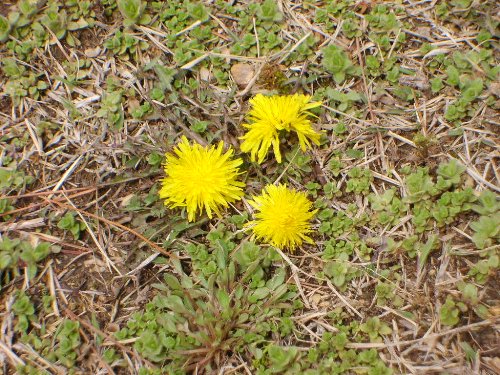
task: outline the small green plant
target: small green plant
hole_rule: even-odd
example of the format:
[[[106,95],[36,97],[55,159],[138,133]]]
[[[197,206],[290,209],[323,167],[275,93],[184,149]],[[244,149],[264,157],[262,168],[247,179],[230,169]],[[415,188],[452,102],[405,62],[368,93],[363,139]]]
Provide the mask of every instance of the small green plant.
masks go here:
[[[408,208],[399,197],[396,196],[396,189],[390,189],[385,191],[382,195],[376,195],[372,193],[368,195],[368,199],[371,204],[371,208],[375,211],[374,220],[382,225],[393,224],[397,223],[401,217],[405,214]]]
[[[81,340],[79,331],[80,323],[65,318],[58,328],[55,335],[56,347],[55,351],[49,355],[49,358],[55,362],[56,360],[66,367],[71,368],[74,366],[78,353],[77,351],[81,344]]]
[[[478,249],[483,249],[492,245],[497,244],[500,239],[500,213],[496,213],[489,216],[481,216],[478,221],[475,221],[470,224],[471,229],[473,229],[475,233],[472,237],[472,240]]]
[[[86,230],[86,224],[81,221],[76,219],[74,212],[68,212],[58,221],[57,227],[61,229],[70,231],[72,234],[75,240],[79,239],[82,231]]]
[[[500,261],[500,257],[496,254],[492,254],[486,259],[482,259],[472,266],[467,275],[474,277],[475,281],[480,284],[485,284],[489,276],[499,267]]]
[[[331,235],[336,237],[348,232],[354,227],[354,222],[345,212],[339,211],[336,212],[329,208],[327,208],[319,212],[318,217],[321,221],[319,232],[324,234]]]
[[[15,168],[10,168],[0,167],[0,191],[5,193],[9,193],[12,189],[17,191],[32,183],[34,179],[30,176],[27,176],[24,171],[20,170],[16,170]]]
[[[278,335],[290,334],[294,324],[286,317],[298,305],[299,301],[294,301],[296,294],[285,282],[286,271],[281,267],[272,272],[269,268],[272,259],[277,259],[273,250],[265,251],[253,243],[244,243],[236,252],[233,257],[228,256],[237,246],[232,240],[233,235],[226,232],[222,227],[207,235],[211,246],[189,244],[182,249],[192,260],[192,269],[189,276],[184,272],[180,263],[176,262],[174,266],[178,275],[165,274],[164,283],[154,285],[161,291],[152,301],[147,304],[145,310],[134,314],[125,327],[116,335],[121,339],[128,337],[139,337],[134,346],[140,354],[152,361],[169,367],[169,373],[173,373],[174,369],[190,368],[199,362],[200,358],[205,358],[205,368],[210,368],[212,361],[222,353],[247,351],[252,345],[258,345],[273,332]]]
[[[375,30],[377,32],[387,32],[395,30],[399,27],[399,23],[395,14],[388,6],[381,4],[377,4],[366,17],[371,29]]]
[[[18,291],[15,294],[15,301],[12,307],[12,311],[17,318],[17,322],[15,327],[16,331],[26,333],[29,327],[30,321],[34,318],[35,312],[34,306],[29,297],[22,291]]]
[[[141,119],[150,114],[153,112],[153,107],[151,103],[150,102],[146,102],[135,108],[131,111],[131,113],[133,118],[136,119]]]
[[[460,182],[461,176],[466,169],[466,167],[455,159],[449,159],[451,160],[447,163],[440,164],[437,170],[437,176],[436,187],[440,190],[446,190],[453,186],[457,186]]]
[[[12,200],[8,199],[0,199],[0,214],[3,214],[11,211],[14,210],[14,206],[12,206]],[[9,220],[10,216],[11,215],[5,215],[0,217],[4,220]]]
[[[0,242],[0,273],[1,277],[0,281],[0,285],[4,285],[9,282],[12,278],[20,274],[19,269],[25,267],[29,279],[35,278],[37,271],[37,264],[43,260],[52,252],[57,252],[58,248],[50,245],[48,242],[42,242],[34,246],[29,242],[21,240],[17,238],[11,240],[9,237],[5,236]]]
[[[123,125],[124,119],[124,113],[122,103],[122,91],[120,90],[106,92],[103,96],[101,102],[101,107],[97,113],[97,116],[102,117],[106,117],[111,126],[116,129],[121,129]]]
[[[348,56],[346,52],[339,47],[334,45],[330,45],[322,49],[323,56],[323,60],[322,62],[325,69],[333,75],[333,78],[337,84],[341,84],[349,76],[355,76],[359,75],[360,71],[360,67],[353,64],[351,60]]]
[[[47,83],[41,79],[38,79],[43,75],[40,73],[36,73],[30,70],[27,70],[24,65],[17,64],[16,60],[11,58],[7,58],[2,61],[2,68],[4,73],[9,79],[5,85],[3,93],[10,97],[15,105],[18,105],[24,97],[28,96],[34,99],[39,99],[41,93],[48,88]]]
[[[292,371],[300,371],[300,364],[296,362],[299,352],[297,347],[285,347],[272,344],[267,346],[265,350],[268,358],[267,368],[271,369],[271,373],[280,373]]]
[[[104,43],[104,47],[114,53],[112,54],[118,55],[125,60],[129,59],[129,56],[133,56],[138,50],[145,50],[148,46],[148,42],[140,40],[129,32],[119,30],[114,33],[112,38],[107,39]]]
[[[403,299],[395,293],[396,286],[391,283],[387,283],[379,281],[375,288],[377,299],[377,305],[381,306],[385,306],[390,303],[397,307],[401,307],[404,303]]]
[[[359,194],[359,193],[364,194],[368,194],[370,187],[370,185],[373,180],[373,175],[370,169],[357,167],[353,167],[348,173],[349,178],[347,181],[346,192],[353,192]]]
[[[368,335],[370,342],[382,342],[382,337],[380,336],[391,334],[392,330],[385,322],[381,321],[379,317],[372,317],[367,319],[365,323],[363,323],[359,326],[360,331]]]
[[[474,211],[481,215],[485,216],[489,215],[494,214],[500,211],[500,202],[499,202],[496,194],[489,190],[485,190],[479,195],[478,200],[478,204],[476,204],[471,207],[473,211]]]
[[[447,296],[445,303],[441,306],[440,313],[440,320],[442,324],[452,326],[456,325],[460,319],[460,310],[457,303],[450,297],[452,296]]]
[[[352,108],[354,103],[359,103],[364,101],[365,99],[363,95],[353,90],[349,90],[349,91],[345,93],[334,89],[330,87],[327,87],[324,92],[325,97],[334,103],[336,108],[340,111],[344,112],[348,112]]]
[[[274,23],[279,22],[283,19],[283,14],[279,10],[277,3],[273,0],[266,0],[261,4],[257,4],[256,11],[256,15],[261,22],[260,23],[263,27],[268,28],[274,24]]]
[[[345,291],[347,288],[347,283],[356,277],[361,276],[361,271],[356,267],[352,265],[349,261],[349,256],[345,253],[340,253],[335,261],[330,261],[325,264],[323,270],[324,275],[325,275],[331,279],[332,283],[342,291]]]
[[[137,24],[142,25],[150,24],[152,18],[147,14],[143,14],[146,6],[141,0],[117,0],[116,2],[120,12],[124,18],[123,25],[129,27]]]

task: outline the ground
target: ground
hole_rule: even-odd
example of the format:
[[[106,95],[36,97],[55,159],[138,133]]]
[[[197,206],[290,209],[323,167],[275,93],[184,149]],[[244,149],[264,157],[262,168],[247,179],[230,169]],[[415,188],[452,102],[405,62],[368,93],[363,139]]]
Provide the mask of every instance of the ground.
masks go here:
[[[499,374],[499,178],[498,167],[499,102],[498,3],[468,0],[432,1],[248,1],[25,0],[0,3],[0,361],[2,374],[184,374],[383,374],[400,373]],[[203,213],[190,222],[185,208],[166,206],[160,197],[166,153],[171,153],[182,137],[206,147],[222,142],[239,159],[244,195],[211,219]],[[294,132],[280,132],[281,164],[271,150],[260,165],[240,149],[253,97],[259,93],[267,96],[303,94],[320,103],[307,118],[321,137],[303,151]],[[278,183],[306,194],[316,212],[311,222],[311,240],[295,248],[276,248],[254,236],[248,223],[257,213],[249,202],[268,185]]]

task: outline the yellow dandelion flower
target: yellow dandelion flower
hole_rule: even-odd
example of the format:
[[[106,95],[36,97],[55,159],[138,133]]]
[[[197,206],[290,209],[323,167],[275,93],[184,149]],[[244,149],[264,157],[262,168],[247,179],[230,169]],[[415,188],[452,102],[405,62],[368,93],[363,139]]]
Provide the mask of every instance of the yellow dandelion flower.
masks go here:
[[[211,219],[213,211],[220,217],[220,207],[228,207],[228,203],[240,200],[244,194],[242,188],[246,185],[236,179],[241,173],[238,168],[242,163],[241,159],[232,159],[234,150],[230,148],[227,152],[223,154],[223,144],[222,140],[217,146],[210,146],[204,147],[198,144],[190,144],[184,135],[172,154],[167,152],[165,167],[166,178],[162,179],[162,187],[159,192],[159,196],[165,200],[165,205],[172,207],[186,207],[188,215],[188,221],[194,221],[197,211],[202,212],[204,208]]]
[[[248,202],[258,211],[255,215],[255,220],[249,222],[247,226],[251,228],[256,237],[281,249],[288,248],[293,252],[296,246],[300,246],[304,241],[312,243],[312,239],[307,234],[312,232],[310,221],[318,210],[311,210],[312,204],[308,199],[305,193],[286,188],[286,185],[281,184],[277,186],[273,185],[267,185],[261,195],[254,198]]]
[[[281,163],[282,159],[279,147],[279,131],[285,131],[289,132],[293,131],[297,134],[300,146],[304,152],[310,145],[310,141],[319,146],[320,133],[314,130],[310,121],[308,118],[311,114],[310,109],[320,106],[322,102],[310,102],[311,96],[297,94],[284,96],[266,96],[258,94],[250,100],[251,108],[248,117],[250,123],[242,125],[249,130],[244,136],[240,137],[243,141],[241,145],[241,150],[246,153],[250,152],[252,161],[263,162],[269,148],[273,146],[274,153],[277,161]]]

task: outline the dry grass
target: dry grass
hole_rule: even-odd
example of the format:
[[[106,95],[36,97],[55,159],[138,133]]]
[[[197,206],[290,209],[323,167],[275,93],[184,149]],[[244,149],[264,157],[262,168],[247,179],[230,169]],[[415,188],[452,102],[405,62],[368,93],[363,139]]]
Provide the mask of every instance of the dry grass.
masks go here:
[[[446,55],[477,49],[478,25],[460,18],[444,21],[435,17],[435,1],[404,1],[405,13],[397,17],[408,26],[398,31],[408,36],[402,48],[393,44],[385,57],[397,56],[398,63],[415,74],[400,77],[399,84],[421,95],[411,102],[398,99],[387,80],[370,77],[364,59],[378,48],[367,36],[365,15],[374,4],[362,1],[354,9],[363,32],[360,37],[346,38],[339,19],[334,31],[314,21],[314,11],[323,4],[284,1],[277,2],[284,18],[280,36],[286,41],[281,49],[268,54],[260,52],[261,40],[255,58],[231,54],[232,35],[240,33],[237,21],[208,1],[212,21],[220,26],[213,31],[217,48],[176,67],[186,86],[190,77],[200,82],[200,88],[187,94],[177,89],[177,101],[152,100],[148,94],[158,81],[152,71],[144,71],[144,66],[158,57],[176,66],[164,39],[171,33],[165,25],[136,27],[133,34],[150,45],[126,61],[104,49],[102,44],[122,26],[118,11],[113,17],[102,17],[102,7],[95,5],[97,25],[80,33],[81,47],[71,48],[64,40],[35,49],[26,62],[18,62],[44,78],[49,85],[38,100],[24,96],[17,105],[5,94],[0,99],[0,165],[7,156],[15,160],[18,169],[35,178],[33,185],[6,192],[15,203],[9,219],[0,222],[0,237],[24,238],[33,243],[47,241],[62,248],[40,265],[36,278],[29,280],[23,272],[1,288],[0,373],[14,373],[16,365],[25,364],[57,374],[68,373],[62,365],[49,361],[29,343],[21,342],[14,328],[14,290],[23,289],[40,306],[42,293],[53,297],[49,308],[40,312],[38,324],[46,324],[42,338],[51,338],[65,318],[80,322],[81,343],[74,373],[136,373],[142,365],[156,366],[133,349],[134,339],[118,341],[113,335],[156,294],[151,284],[161,282],[163,272],[172,272],[172,266],[155,264],[157,256],[189,262],[189,257],[162,243],[179,228],[173,212],[159,219],[123,210],[134,196],[145,197],[163,173],[147,164],[150,153],[166,153],[182,134],[205,145],[218,138],[237,148],[250,95],[270,90],[266,69],[274,69],[288,79],[292,91],[315,92],[319,87],[335,85],[321,66],[321,48],[332,43],[343,47],[364,72],[359,77],[347,79],[338,89],[362,92],[368,102],[347,113],[325,103],[316,124],[326,132],[328,142],[310,152],[312,172],[302,179],[287,177],[288,183],[302,190],[307,181],[333,182],[341,189],[345,188],[348,171],[357,165],[372,170],[374,179],[369,190],[379,194],[393,186],[402,198],[408,194],[400,170],[403,165],[435,167],[453,157],[466,166],[466,185],[478,190],[500,191],[498,166],[498,106],[479,101],[474,113],[462,123],[462,135],[449,135],[454,126],[443,115],[460,92],[449,87],[435,94],[430,91],[430,80],[436,73],[427,63],[434,55],[421,52],[422,45],[428,43]],[[350,265],[362,271],[343,292],[318,274],[326,263],[321,257],[327,237],[317,234],[314,246],[307,245],[293,255],[280,252],[289,277],[288,283],[296,285],[304,307],[292,316],[296,330],[287,344],[308,348],[318,344],[324,332],[339,332],[328,315],[339,306],[351,321],[362,321],[377,315],[393,329],[383,342],[349,342],[347,349],[378,349],[382,359],[396,373],[496,374],[500,372],[498,270],[493,270],[487,283],[479,286],[481,299],[492,314],[483,320],[470,311],[463,314],[459,324],[451,328],[442,324],[438,313],[448,294],[459,297],[457,282],[471,279],[466,274],[480,254],[471,241],[470,222],[477,219],[469,214],[437,231],[442,244],[422,268],[404,254],[389,257],[384,253],[386,238],[404,239],[416,233],[409,214],[395,224],[377,231],[367,223],[358,230],[361,237],[381,240],[368,261],[355,255]],[[123,103],[125,118],[123,128],[115,131],[106,119],[95,116],[112,77],[129,95]],[[232,78],[224,85],[205,78],[216,70],[210,63],[200,67],[206,59],[217,56],[230,66],[240,61],[253,67],[253,79],[239,87]],[[285,177],[293,162],[278,170],[271,159],[258,172],[253,165],[248,176],[248,196],[257,192],[269,177],[273,182]],[[252,359],[234,353],[220,362],[217,374],[253,374]],[[394,286],[403,301],[402,307],[378,306],[374,289],[380,279]],[[57,227],[58,220],[69,210],[88,227],[79,240]],[[370,213],[367,198],[351,194],[328,203],[336,210],[345,211],[351,202],[358,206],[357,218]],[[90,61],[84,81],[73,87],[56,78],[72,75],[67,65],[85,58]],[[344,166],[336,178],[327,166],[332,156],[349,148],[363,151],[362,159],[343,157]],[[286,59],[303,44],[309,34],[318,38],[314,53],[305,61],[295,62]],[[102,347],[113,348],[122,355],[124,366],[118,369],[102,359]],[[129,112],[144,102],[151,102],[154,112],[140,120],[133,119]],[[181,228],[177,243],[200,241],[200,237],[190,238],[196,227]],[[192,120],[209,121],[209,132],[200,134],[191,129]],[[349,131],[345,137],[336,137],[332,130],[342,120]],[[474,359],[467,360],[461,342],[469,342],[476,350]],[[400,281],[380,272],[391,266],[399,266]],[[483,91],[498,101],[498,80]],[[417,145],[414,138],[417,131],[432,141],[424,147]],[[216,227],[220,219],[195,224],[206,231]],[[39,123],[49,121],[55,126],[41,133]],[[200,25],[194,24],[176,34],[181,37]],[[11,53],[2,43],[0,56],[2,60]],[[4,2],[0,10],[5,15],[14,6]],[[498,64],[498,39],[491,48]],[[4,90],[8,77],[0,75],[0,90]],[[236,204],[232,213],[246,210],[247,206]],[[495,19],[498,9],[491,5],[489,15]],[[210,101],[198,96],[210,92]],[[14,147],[14,138],[22,140],[21,145]],[[412,312],[413,317],[403,316],[402,311]],[[468,256],[453,256],[450,251]],[[316,74],[317,80],[305,80]]]

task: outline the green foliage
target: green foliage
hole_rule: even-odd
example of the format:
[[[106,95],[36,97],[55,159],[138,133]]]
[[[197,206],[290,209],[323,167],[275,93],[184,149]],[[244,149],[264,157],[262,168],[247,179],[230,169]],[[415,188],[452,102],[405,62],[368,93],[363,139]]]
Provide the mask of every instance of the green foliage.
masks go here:
[[[14,304],[12,306],[12,311],[17,318],[17,323],[14,329],[19,332],[26,332],[28,329],[30,320],[33,319],[35,312],[34,306],[31,301],[29,297],[22,291],[17,291]]]
[[[375,288],[377,299],[377,305],[382,306],[386,306],[390,303],[396,307],[401,307],[404,303],[403,299],[395,293],[396,286],[393,284],[379,281]]]
[[[487,259],[483,259],[479,261],[469,269],[468,275],[474,277],[475,281],[480,284],[485,284],[489,276],[499,267],[500,261],[500,257],[496,254],[491,254]]]
[[[336,212],[331,209],[326,209],[319,212],[318,217],[321,222],[318,232],[330,235],[336,237],[348,232],[354,227],[354,222],[345,212],[339,211]]]
[[[67,212],[58,222],[57,227],[61,229],[70,231],[72,234],[75,240],[79,239],[82,231],[86,229],[85,223],[81,221],[76,219],[75,213],[71,212]]]
[[[0,16],[0,42],[5,42],[8,38],[10,31],[11,27],[8,19],[1,15]]]
[[[374,212],[373,220],[382,225],[394,224],[398,223],[400,219],[406,212],[408,208],[399,197],[396,196],[396,191],[393,187],[392,189],[387,190],[381,195],[377,195],[373,193],[368,195],[368,199],[371,204],[371,207]]]
[[[443,226],[446,224],[451,224],[460,213],[469,211],[473,205],[470,204],[476,200],[476,198],[471,187],[464,190],[457,190],[450,192],[444,192],[431,209],[430,212],[432,216],[435,220],[438,226]],[[438,182],[439,184],[439,177]]]
[[[6,198],[7,199],[0,199],[0,214],[3,214],[11,211],[15,209],[14,208],[11,204],[12,201],[11,200]],[[8,220],[10,219],[10,215],[5,215],[1,217],[4,220]]]
[[[139,39],[132,34],[126,31],[117,30],[114,34],[112,38],[107,39],[104,43],[104,47],[111,51],[114,54],[126,59],[135,54],[139,50],[144,50],[148,47],[148,43]]]
[[[449,163],[440,164],[436,171],[438,176],[437,181],[437,189],[444,190],[457,185],[460,183],[460,178],[463,173],[466,169],[466,167],[455,159],[450,159]]]
[[[130,26],[138,24],[143,25],[149,24],[151,22],[151,18],[148,14],[144,14],[144,10],[146,6],[141,0],[116,0],[117,5],[120,12],[124,18],[123,22],[124,26]]]
[[[64,366],[71,369],[74,365],[78,354],[77,350],[81,344],[81,340],[79,331],[80,323],[67,319],[65,319],[59,326],[55,334],[56,346],[55,350],[50,359],[59,361]]]
[[[485,216],[495,214],[500,211],[500,202],[499,202],[496,194],[488,190],[484,190],[478,198],[479,204],[473,205],[472,210],[480,214]]]
[[[431,252],[438,249],[440,244],[440,242],[437,235],[435,234],[430,234],[426,243],[425,244],[419,243],[416,244],[417,251],[419,258],[419,268],[422,269],[426,263],[429,256]]]
[[[39,99],[42,91],[46,90],[48,86],[46,82],[38,78],[42,77],[42,73],[36,73],[25,68],[24,65],[17,64],[16,60],[11,58],[7,58],[2,61],[2,69],[4,73],[9,79],[5,84],[3,93],[11,98],[13,103],[16,105],[20,104],[22,98],[28,96],[34,99]]]
[[[392,330],[385,322],[381,321],[379,317],[371,317],[366,320],[366,322],[360,325],[360,331],[368,335],[370,342],[382,342],[382,337],[380,336],[391,334]]]
[[[180,369],[184,364],[198,363],[200,356],[205,356],[203,348],[209,348],[212,353],[205,364],[209,368],[213,356],[228,351],[245,352],[251,343],[257,344],[274,332],[275,335],[285,335],[291,332],[292,322],[285,317],[296,305],[295,294],[285,282],[286,274],[284,268],[279,268],[273,271],[269,269],[270,261],[276,258],[271,250],[265,251],[253,243],[247,241],[237,251],[232,259],[229,255],[236,247],[231,235],[220,228],[207,235],[210,246],[189,244],[182,249],[192,260],[192,270],[189,276],[184,272],[180,263],[174,263],[177,276],[166,273],[164,283],[155,285],[161,291],[151,302],[147,303],[144,311],[134,314],[127,324],[117,335],[121,339],[128,337],[140,337],[134,346],[140,354],[152,361],[161,364],[169,363],[175,368]]]
[[[353,167],[348,173],[349,178],[347,181],[346,192],[353,192],[357,194],[361,193],[365,195],[369,192],[371,182],[373,181],[373,175],[370,169],[357,167]]]
[[[272,344],[266,348],[268,360],[269,360],[268,366],[271,374],[278,374],[282,373],[286,370],[292,372],[294,367],[300,370],[300,364],[296,363],[295,361],[298,355],[298,347],[285,347]]]
[[[471,229],[476,233],[472,236],[472,240],[478,249],[483,249],[490,246],[497,244],[500,239],[500,213],[496,213],[489,216],[481,216],[478,221],[475,221],[470,224]]]
[[[27,176],[24,171],[11,168],[6,168],[0,167],[0,192],[8,193],[13,190],[18,191],[22,189],[27,185],[31,184],[34,180],[31,176]]]
[[[283,14],[279,10],[277,3],[273,0],[265,0],[260,4],[256,4],[256,15],[261,22],[262,20],[261,24],[265,27],[269,27],[276,22],[280,22],[283,18]]]
[[[150,114],[153,112],[153,107],[151,103],[149,102],[145,102],[138,107],[133,109],[131,112],[133,118],[136,119],[141,119]]]
[[[328,100],[333,102],[338,110],[344,112],[348,111],[352,108],[355,103],[363,102],[365,99],[363,95],[353,90],[351,90],[346,93],[341,92],[330,87],[327,87],[324,91],[324,95]]]
[[[448,163],[441,164],[437,169],[437,178],[435,183],[429,173],[428,168],[418,168],[415,172],[408,175],[405,181],[408,194],[403,200],[403,202],[413,204],[412,211],[413,214],[412,221],[416,228],[417,233],[422,233],[432,225],[433,218],[439,227],[452,223],[460,213],[466,212],[472,209],[472,204],[476,199],[472,189],[468,188],[463,190],[459,188],[461,184],[461,176],[465,170],[465,167],[452,158]]]
[[[124,118],[124,114],[122,104],[122,90],[117,90],[115,91],[109,91],[104,94],[101,101],[101,107],[96,115],[100,117],[105,117],[109,123],[113,128],[118,130],[123,127]]]
[[[25,268],[29,279],[35,278],[37,271],[37,264],[43,260],[52,252],[57,252],[58,248],[50,245],[50,243],[45,242],[41,242],[34,246],[29,242],[21,240],[17,238],[14,239],[4,236],[0,243],[0,273],[1,277],[0,281],[0,285],[5,285],[14,277],[20,275],[19,268]]]
[[[58,5],[54,1],[44,13],[44,15],[41,19],[41,23],[46,27],[53,32],[57,39],[62,39],[66,35],[68,24],[67,14],[65,10],[60,11]]]
[[[206,22],[209,18],[210,14],[207,8],[201,3],[188,3],[188,10],[190,17],[196,20],[198,20],[202,22]]]
[[[345,291],[347,288],[347,283],[353,279],[360,276],[362,273],[358,268],[350,263],[348,259],[348,254],[341,252],[335,261],[330,261],[325,264],[323,269],[323,273],[332,281],[332,283],[342,291]]]
[[[349,76],[355,76],[360,74],[360,67],[353,64],[346,52],[339,47],[334,45],[330,45],[322,49],[323,58],[322,62],[325,69],[332,74],[334,79],[337,84],[341,84]]]
[[[375,6],[369,14],[365,17],[369,24],[371,28],[378,32],[386,32],[395,30],[399,27],[399,23],[394,13],[388,6],[379,4]]]
[[[459,322],[460,318],[460,311],[455,302],[450,296],[447,296],[446,302],[441,306],[440,313],[440,320],[442,324],[450,326],[454,326]]]

